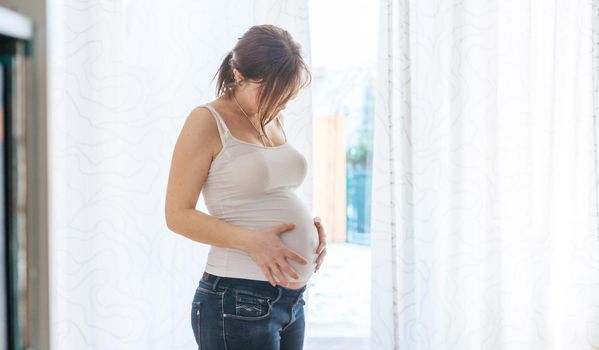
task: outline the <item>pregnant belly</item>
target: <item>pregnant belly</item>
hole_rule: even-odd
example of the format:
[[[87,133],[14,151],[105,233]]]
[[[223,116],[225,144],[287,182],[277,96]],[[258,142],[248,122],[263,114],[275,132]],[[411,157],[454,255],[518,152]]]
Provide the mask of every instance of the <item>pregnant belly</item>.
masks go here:
[[[246,209],[237,208],[235,215],[224,219],[232,224],[253,229],[271,227],[285,223],[294,223],[295,227],[279,234],[279,236],[287,247],[304,257],[309,263],[304,265],[288,257],[287,261],[300,276],[296,279],[282,271],[290,283],[288,287],[297,288],[307,283],[313,274],[315,269],[317,256],[316,252],[319,242],[318,232],[311,214],[306,206],[294,192],[287,191],[270,198],[244,206]]]
[[[287,247],[293,250],[308,260],[308,264],[304,265],[289,258],[287,260],[300,276],[297,281],[307,282],[312,275],[316,264],[317,255],[316,252],[319,242],[318,231],[313,221],[313,217],[303,204],[298,197],[297,201],[288,201],[288,207],[293,209],[280,214],[279,223],[294,223],[296,226],[292,229],[284,232],[279,235]],[[292,277],[288,276],[290,282],[293,281]]]

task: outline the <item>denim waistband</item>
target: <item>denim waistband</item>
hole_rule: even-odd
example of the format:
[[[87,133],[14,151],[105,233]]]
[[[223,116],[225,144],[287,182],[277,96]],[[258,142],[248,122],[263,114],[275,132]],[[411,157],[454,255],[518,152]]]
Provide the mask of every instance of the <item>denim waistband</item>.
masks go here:
[[[212,285],[212,289],[216,289],[218,285],[239,286],[244,286],[257,289],[263,289],[275,291],[280,290],[282,295],[296,297],[294,296],[299,296],[304,292],[307,287],[307,284],[297,289],[289,288],[277,285],[274,288],[269,281],[256,280],[228,277],[219,276],[205,272],[204,272],[201,280]]]

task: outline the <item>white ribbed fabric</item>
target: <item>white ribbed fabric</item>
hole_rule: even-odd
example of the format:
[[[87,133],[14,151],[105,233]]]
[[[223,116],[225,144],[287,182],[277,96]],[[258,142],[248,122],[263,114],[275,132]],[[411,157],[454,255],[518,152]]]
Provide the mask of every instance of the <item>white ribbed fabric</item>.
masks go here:
[[[296,188],[301,185],[307,173],[307,162],[304,156],[286,140],[284,144],[268,148],[240,140],[232,135],[223,119],[211,104],[204,104],[195,108],[205,107],[210,110],[216,121],[223,148],[213,160],[202,192],[209,214],[229,223],[246,228],[254,229],[274,226],[283,223],[296,223],[295,228],[279,234],[281,238],[287,246],[307,259],[309,263],[302,265],[288,258],[288,261],[301,277],[296,280],[286,274],[289,281],[308,281],[313,273],[317,256],[316,251],[319,242],[317,229],[314,225],[311,213],[295,192]],[[245,251],[211,245],[206,264],[205,271],[218,276],[268,281],[260,268]]]

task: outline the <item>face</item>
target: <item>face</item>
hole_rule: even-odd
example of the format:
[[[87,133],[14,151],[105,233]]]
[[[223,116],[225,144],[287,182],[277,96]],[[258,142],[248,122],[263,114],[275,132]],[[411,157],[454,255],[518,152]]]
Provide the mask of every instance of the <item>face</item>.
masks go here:
[[[235,79],[242,84],[236,87],[235,97],[248,113],[255,114],[257,110],[257,108],[259,93],[260,83],[254,80],[246,79],[234,68]]]
[[[259,91],[261,85],[258,81],[250,79],[246,79],[241,75],[237,69],[232,69],[236,80],[241,82],[241,86],[237,86],[235,96],[239,102],[244,108],[248,114],[255,114],[257,110]],[[300,92],[296,91],[290,100],[294,100]],[[287,104],[286,102],[282,107],[283,111],[286,108]]]

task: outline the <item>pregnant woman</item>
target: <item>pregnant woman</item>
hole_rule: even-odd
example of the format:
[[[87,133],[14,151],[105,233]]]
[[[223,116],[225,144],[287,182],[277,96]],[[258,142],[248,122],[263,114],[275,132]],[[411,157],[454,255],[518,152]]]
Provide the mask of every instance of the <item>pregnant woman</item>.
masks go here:
[[[294,42],[287,31],[272,25],[255,25],[248,30],[224,59],[218,71],[217,99],[193,108],[186,119],[174,149],[167,189],[165,211],[168,229],[210,246],[207,262],[191,304],[191,324],[199,350],[273,349],[302,349],[305,329],[303,295],[310,278],[319,268],[326,253],[326,236],[318,218],[312,218],[310,212],[295,192],[307,175],[307,162],[304,156],[288,142],[281,119],[281,113],[289,100],[293,99],[311,76],[300,54],[300,46]],[[202,190],[209,215],[194,209]]]

